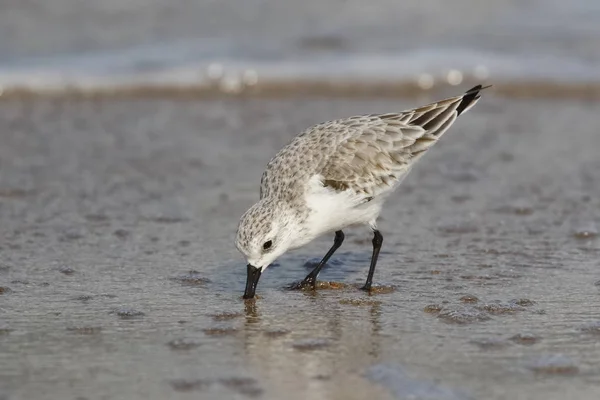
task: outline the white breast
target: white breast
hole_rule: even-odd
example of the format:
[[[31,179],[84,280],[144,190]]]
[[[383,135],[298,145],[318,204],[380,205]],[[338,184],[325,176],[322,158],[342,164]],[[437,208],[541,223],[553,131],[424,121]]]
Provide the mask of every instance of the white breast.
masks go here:
[[[362,224],[374,224],[381,210],[383,202],[383,197],[379,196],[368,201],[364,194],[358,194],[349,189],[344,191],[336,191],[322,185],[320,176],[316,175],[310,181],[305,196],[306,203],[311,211],[306,222],[313,237],[316,237],[322,234],[339,230],[351,225]]]

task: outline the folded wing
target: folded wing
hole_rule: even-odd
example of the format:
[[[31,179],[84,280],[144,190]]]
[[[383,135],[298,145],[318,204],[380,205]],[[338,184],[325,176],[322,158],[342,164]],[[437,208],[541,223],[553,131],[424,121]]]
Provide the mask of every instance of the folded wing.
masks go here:
[[[338,122],[350,131],[357,132],[338,145],[335,152],[329,158],[320,172],[323,185],[339,191],[350,189],[367,197],[376,196],[388,190],[400,181],[408,173],[410,169],[439,139],[455,121],[457,117],[472,107],[480,97],[479,93],[483,88],[479,84],[462,95],[399,113],[381,114],[352,117]]]

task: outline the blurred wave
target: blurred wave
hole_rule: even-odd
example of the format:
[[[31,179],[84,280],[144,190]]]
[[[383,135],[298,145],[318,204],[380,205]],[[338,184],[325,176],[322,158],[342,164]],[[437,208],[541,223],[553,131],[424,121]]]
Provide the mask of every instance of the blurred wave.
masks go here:
[[[40,18],[24,6],[17,9],[22,17],[12,29],[17,31],[29,20],[28,36],[22,35],[1,45],[0,64],[0,95],[5,98],[29,95],[176,95],[202,96],[225,95],[292,95],[300,93],[338,95],[371,95],[404,96],[442,87],[484,82],[494,84],[496,91],[515,96],[560,96],[600,98],[600,4],[595,0],[574,0],[568,4],[557,0],[504,1],[485,6],[470,0],[460,0],[452,9],[437,0],[408,1],[402,7],[386,0],[375,0],[369,15],[353,1],[343,2],[347,9],[340,13],[334,0],[321,3],[307,2],[304,9],[295,3],[296,15],[287,15],[285,8],[269,0],[244,2],[245,12],[254,12],[259,19],[244,28],[233,13],[215,3],[197,2],[194,16],[218,34],[212,37],[199,31],[183,39],[178,35],[158,35],[163,41],[128,41],[121,46],[98,45],[106,31],[92,21],[115,20],[117,3],[107,2],[102,9],[94,9],[93,3],[85,2],[92,11],[78,11],[70,0],[48,0],[46,13],[54,6],[72,9],[77,22],[75,29],[67,26],[73,18],[63,21],[72,34],[68,36],[57,26],[35,27]],[[130,6],[132,29],[119,23],[111,40],[128,37],[129,29],[146,34],[148,28],[136,28],[135,16],[155,9],[163,12],[152,17],[172,29],[192,23],[184,5],[167,15],[162,0],[153,0],[152,6],[141,9]],[[62,53],[54,54],[44,46],[44,33],[61,44]],[[77,39],[78,33],[100,38],[83,50]],[[469,16],[457,8],[469,6],[473,15]],[[330,7],[340,15],[335,18],[326,12]],[[210,17],[220,11],[218,24]],[[260,30],[261,19],[269,29]],[[41,32],[37,37],[30,35],[37,29]],[[313,21],[314,29],[306,21]],[[210,15],[202,10],[213,10]]]
[[[395,55],[340,54],[306,60],[278,58],[261,59],[255,56],[223,55],[217,56],[214,47],[201,48],[197,43],[192,46],[158,46],[117,53],[106,53],[45,60],[33,66],[22,65],[0,68],[0,86],[3,96],[34,94],[62,95],[67,94],[182,94],[199,95],[232,94],[266,94],[323,93],[349,95],[402,95],[444,86],[481,82],[493,83],[496,89],[514,94],[547,95],[552,92],[580,91],[582,95],[593,96],[600,94],[600,67],[598,63],[547,56],[520,57],[458,49],[431,49]]]

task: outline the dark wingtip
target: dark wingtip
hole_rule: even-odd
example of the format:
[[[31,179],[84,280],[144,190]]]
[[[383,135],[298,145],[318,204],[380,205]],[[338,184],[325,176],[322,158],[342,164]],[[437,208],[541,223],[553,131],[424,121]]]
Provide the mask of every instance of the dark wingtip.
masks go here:
[[[493,85],[489,85],[484,87],[481,85],[477,85],[467,91],[463,96],[461,102],[458,106],[456,110],[458,116],[460,116],[472,103],[480,98],[479,92],[483,90],[488,88]]]

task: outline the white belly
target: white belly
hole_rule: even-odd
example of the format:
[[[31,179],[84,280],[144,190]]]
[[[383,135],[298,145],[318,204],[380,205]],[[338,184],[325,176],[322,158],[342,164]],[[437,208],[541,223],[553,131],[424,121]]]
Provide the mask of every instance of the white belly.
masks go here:
[[[350,190],[339,192],[324,187],[317,181],[310,185],[305,197],[307,205],[311,211],[307,221],[307,225],[312,236],[316,237],[322,234],[339,230],[352,225],[363,224],[371,224],[373,227],[381,209],[384,200],[384,196],[379,196],[367,202],[364,194],[357,194]]]

